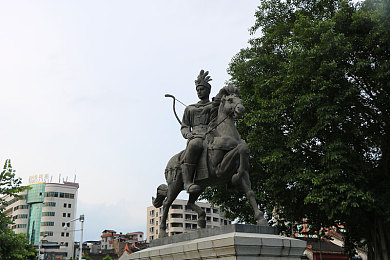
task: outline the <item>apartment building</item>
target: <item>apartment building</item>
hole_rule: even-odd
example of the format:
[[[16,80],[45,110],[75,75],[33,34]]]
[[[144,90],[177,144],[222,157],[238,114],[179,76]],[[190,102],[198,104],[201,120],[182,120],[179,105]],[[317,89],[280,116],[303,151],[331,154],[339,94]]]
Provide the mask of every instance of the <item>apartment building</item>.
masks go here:
[[[41,240],[43,244],[52,245],[50,249],[43,246],[41,252],[45,254],[45,259],[68,259],[73,256],[74,238],[74,223],[67,223],[75,217],[77,202],[77,192],[79,187],[79,183],[70,182],[56,183],[37,182],[28,185],[28,188],[19,194],[20,198],[7,195],[3,197],[8,203],[5,210],[6,214],[12,217],[14,224],[8,226],[16,233],[26,233],[29,243],[38,246]]]
[[[191,209],[187,207],[187,200],[176,199],[173,203],[170,209],[168,214],[167,225],[167,232],[169,236],[183,233],[192,231],[197,229],[198,227],[197,223],[198,217],[197,213]],[[209,203],[201,202],[196,202],[197,205],[203,209],[206,213],[206,228],[221,227],[219,226],[231,224],[231,220],[225,219],[223,214],[217,206],[214,206]],[[147,209],[147,242],[148,242],[159,237],[159,225],[161,222],[162,212],[162,208],[156,208],[153,206],[149,206]]]

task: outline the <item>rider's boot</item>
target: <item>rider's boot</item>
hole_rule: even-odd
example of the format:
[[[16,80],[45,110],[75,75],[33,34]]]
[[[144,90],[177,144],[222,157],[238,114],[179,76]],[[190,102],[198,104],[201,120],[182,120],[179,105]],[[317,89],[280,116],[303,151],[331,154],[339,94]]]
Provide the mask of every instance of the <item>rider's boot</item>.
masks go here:
[[[200,192],[201,189],[199,185],[193,183],[193,178],[196,167],[196,164],[184,163],[181,166],[184,185],[184,189],[190,194]]]

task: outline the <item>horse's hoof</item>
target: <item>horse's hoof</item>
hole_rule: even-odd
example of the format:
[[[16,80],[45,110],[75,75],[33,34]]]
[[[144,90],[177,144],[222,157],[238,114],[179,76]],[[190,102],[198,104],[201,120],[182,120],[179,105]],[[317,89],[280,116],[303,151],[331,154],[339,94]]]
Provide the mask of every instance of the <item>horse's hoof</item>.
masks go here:
[[[198,221],[197,222],[199,227],[201,228],[205,228],[206,226],[206,220],[204,219],[198,219]]]
[[[164,230],[160,230],[159,238],[163,238],[168,236],[166,231]]]
[[[266,219],[262,218],[263,219],[258,219],[257,221],[257,225],[262,226],[268,226],[268,221]]]
[[[187,192],[187,193],[191,194],[198,193],[201,191],[201,187],[199,185],[193,184],[188,185],[185,189]]]
[[[237,173],[232,176],[232,180],[231,181],[233,186],[238,186],[240,181],[240,178],[238,173]]]

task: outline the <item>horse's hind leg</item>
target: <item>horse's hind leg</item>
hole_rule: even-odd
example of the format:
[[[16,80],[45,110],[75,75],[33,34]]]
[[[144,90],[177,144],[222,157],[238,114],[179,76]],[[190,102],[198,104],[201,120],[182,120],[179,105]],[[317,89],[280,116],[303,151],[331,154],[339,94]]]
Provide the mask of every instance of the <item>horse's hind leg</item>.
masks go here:
[[[163,203],[163,213],[160,225],[160,231],[159,238],[165,237],[168,235],[166,231],[167,226],[166,222],[168,215],[168,214],[170,207],[175,199],[176,199],[178,195],[182,190],[182,186],[177,182],[175,183],[171,183],[171,185],[168,185],[168,191],[167,196]]]
[[[259,210],[258,205],[256,201],[255,194],[251,188],[251,184],[248,173],[244,173],[241,179],[241,186],[244,191],[247,198],[254,211],[255,215],[255,218],[258,225],[267,226],[268,222],[264,218],[264,214],[263,212]]]
[[[198,218],[197,222],[199,227],[201,228],[205,228],[206,226],[206,215],[203,209],[195,204],[196,201],[201,194],[204,190],[204,188],[202,188],[201,192],[190,194],[187,206],[193,210],[198,214]]]

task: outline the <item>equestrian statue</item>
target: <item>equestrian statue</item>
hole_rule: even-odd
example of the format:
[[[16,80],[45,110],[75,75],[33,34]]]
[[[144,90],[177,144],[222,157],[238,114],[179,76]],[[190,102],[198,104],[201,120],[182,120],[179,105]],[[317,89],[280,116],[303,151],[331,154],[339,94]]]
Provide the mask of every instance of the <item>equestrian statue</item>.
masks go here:
[[[198,214],[198,225],[201,229],[206,227],[206,215],[203,209],[194,204],[206,187],[222,184],[228,184],[233,187],[243,190],[254,211],[255,217],[258,225],[267,225],[263,212],[259,210],[249,177],[249,151],[248,146],[237,131],[234,120],[243,116],[245,109],[240,98],[238,89],[232,85],[228,85],[222,88],[212,101],[209,100],[211,86],[209,82],[211,80],[208,71],[201,70],[195,82],[197,94],[200,102],[186,107],[182,121],[180,121],[175,111],[175,115],[181,125],[181,132],[184,138],[188,140],[186,149],[175,155],[170,159],[165,169],[165,177],[168,185],[162,183],[157,189],[157,196],[152,198],[153,206],[157,208],[163,206],[163,212],[159,229],[160,238],[167,236],[166,229],[166,222],[170,206],[182,190],[186,190],[189,195],[187,206]],[[175,98],[171,95],[165,95],[169,97]]]

